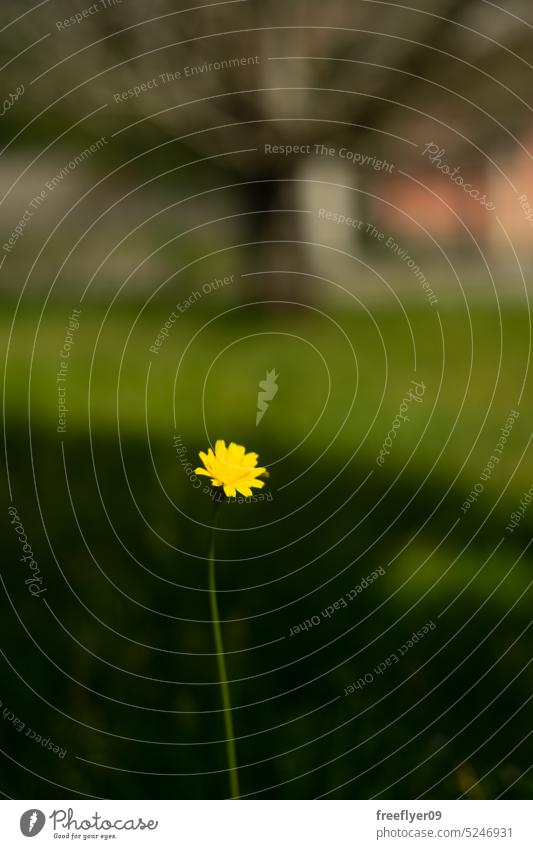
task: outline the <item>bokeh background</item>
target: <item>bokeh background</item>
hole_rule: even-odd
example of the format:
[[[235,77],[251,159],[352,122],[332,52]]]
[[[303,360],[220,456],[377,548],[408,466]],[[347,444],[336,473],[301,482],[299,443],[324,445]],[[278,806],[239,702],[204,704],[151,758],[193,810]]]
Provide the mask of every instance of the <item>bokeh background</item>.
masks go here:
[[[99,0],[95,3],[3,1],[0,16],[3,105],[0,109],[0,327],[3,349],[3,499],[1,592],[0,793],[13,798],[223,798],[228,795],[223,726],[206,587],[211,500],[191,474],[199,453],[219,437],[245,444],[269,468],[268,501],[224,505],[220,515],[217,577],[244,797],[257,798],[524,798],[531,794],[531,435],[532,105],[533,15],[526,0],[392,3],[383,0],[187,3]],[[15,507],[39,569],[40,584],[28,585],[29,569],[7,510]],[[256,426],[259,383],[275,368],[278,392]],[[379,568],[378,577],[345,606],[337,602]],[[399,657],[400,646],[429,623],[435,626]],[[418,401],[409,396],[415,382],[424,389]]]

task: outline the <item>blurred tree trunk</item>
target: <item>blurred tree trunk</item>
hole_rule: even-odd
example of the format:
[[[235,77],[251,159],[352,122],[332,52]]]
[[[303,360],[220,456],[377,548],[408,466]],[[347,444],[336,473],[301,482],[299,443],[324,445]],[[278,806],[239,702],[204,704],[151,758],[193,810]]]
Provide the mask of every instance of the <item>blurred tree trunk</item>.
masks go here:
[[[258,296],[278,300],[301,301],[308,286],[304,275],[310,271],[309,248],[304,244],[305,234],[302,189],[302,184],[298,177],[298,168],[294,162],[293,167],[271,169],[267,172],[259,171],[253,180],[243,186],[243,200],[246,212],[246,225],[247,239],[250,243],[249,271],[262,275],[255,278],[254,286]]]

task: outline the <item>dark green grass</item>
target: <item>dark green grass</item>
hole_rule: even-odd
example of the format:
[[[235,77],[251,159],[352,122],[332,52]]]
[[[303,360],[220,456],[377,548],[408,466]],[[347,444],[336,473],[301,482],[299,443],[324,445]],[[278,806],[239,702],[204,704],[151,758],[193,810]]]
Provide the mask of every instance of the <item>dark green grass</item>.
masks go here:
[[[506,310],[501,323],[489,310],[475,309],[469,322],[459,309],[423,310],[409,310],[410,325],[396,312],[335,314],[357,356],[357,373],[345,335],[319,315],[249,312],[245,322],[232,313],[223,320],[199,309],[180,318],[157,356],[148,350],[170,308],[162,304],[136,317],[133,306],[114,312],[102,326],[103,310],[95,305],[85,308],[69,367],[67,433],[58,435],[55,375],[70,305],[48,312],[35,340],[28,425],[28,377],[37,313],[22,313],[7,364],[7,447],[13,499],[28,530],[47,584],[47,605],[28,597],[15,539],[6,519],[2,529],[7,595],[2,602],[2,645],[10,664],[4,664],[4,702],[23,720],[69,749],[61,761],[4,724],[4,751],[34,769],[34,776],[4,759],[4,783],[13,797],[56,797],[66,792],[39,775],[77,792],[109,797],[217,797],[227,795],[218,690],[210,636],[206,563],[210,498],[189,481],[172,442],[178,432],[193,467],[197,451],[219,436],[243,442],[269,466],[271,503],[227,506],[220,525],[218,578],[244,793],[278,797],[367,797],[378,793],[391,798],[522,795],[532,792],[526,738],[529,731],[531,520],[529,513],[512,536],[505,532],[509,514],[530,484],[531,393],[528,381],[518,407],[528,363],[528,321],[521,312]],[[511,408],[521,411],[496,469],[474,506],[464,515],[460,506],[481,475]],[[351,604],[309,631],[290,637],[290,627],[320,613],[380,566],[386,573]],[[438,626],[373,683],[347,697],[343,689],[382,663],[430,619]],[[375,459],[413,378],[427,385],[422,404],[412,403],[382,469]],[[255,427],[257,385],[268,367],[279,371],[279,392],[259,427]],[[181,356],[198,329],[175,382]]]

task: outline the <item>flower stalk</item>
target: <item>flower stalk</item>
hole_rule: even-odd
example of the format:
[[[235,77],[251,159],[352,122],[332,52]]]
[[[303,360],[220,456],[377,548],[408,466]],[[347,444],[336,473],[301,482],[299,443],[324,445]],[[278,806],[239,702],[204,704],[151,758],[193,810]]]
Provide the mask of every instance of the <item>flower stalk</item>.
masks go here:
[[[217,525],[218,505],[215,501],[209,552],[208,579],[211,616],[218,669],[219,681],[222,699],[230,789],[232,799],[240,799],[239,783],[231,702],[226,667],[220,619],[216,591],[215,560],[215,546]]]

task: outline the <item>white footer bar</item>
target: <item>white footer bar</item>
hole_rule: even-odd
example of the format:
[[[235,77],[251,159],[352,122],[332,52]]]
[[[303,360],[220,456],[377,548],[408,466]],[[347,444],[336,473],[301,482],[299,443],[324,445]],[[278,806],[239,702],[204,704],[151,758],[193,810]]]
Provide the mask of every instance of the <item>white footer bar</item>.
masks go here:
[[[533,845],[532,803],[528,801],[267,801],[103,801],[6,801],[0,802],[0,845],[6,847],[27,846],[42,847],[68,845],[132,847],[182,847],[189,849],[333,849],[364,849],[371,846],[405,847],[409,849],[447,847],[478,849],[531,849]]]

